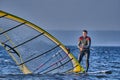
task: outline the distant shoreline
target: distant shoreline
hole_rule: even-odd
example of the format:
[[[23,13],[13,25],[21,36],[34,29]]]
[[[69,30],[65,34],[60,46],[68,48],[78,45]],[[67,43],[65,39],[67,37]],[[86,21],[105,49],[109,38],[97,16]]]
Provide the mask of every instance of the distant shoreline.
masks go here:
[[[120,47],[120,46],[115,46],[113,45],[114,46],[109,45],[111,46],[106,46],[102,45],[104,46],[100,45],[97,45],[93,46],[90,47],[94,47]],[[70,47],[74,46],[73,47],[75,46],[78,47],[75,45],[66,45],[66,47],[72,46]]]

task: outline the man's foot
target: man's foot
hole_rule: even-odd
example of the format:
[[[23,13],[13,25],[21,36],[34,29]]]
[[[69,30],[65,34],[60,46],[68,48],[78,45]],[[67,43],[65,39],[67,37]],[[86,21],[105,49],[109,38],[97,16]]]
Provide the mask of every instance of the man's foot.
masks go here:
[[[86,70],[84,70],[83,73],[86,73]]]
[[[83,73],[87,74],[87,72],[88,71],[84,70]]]

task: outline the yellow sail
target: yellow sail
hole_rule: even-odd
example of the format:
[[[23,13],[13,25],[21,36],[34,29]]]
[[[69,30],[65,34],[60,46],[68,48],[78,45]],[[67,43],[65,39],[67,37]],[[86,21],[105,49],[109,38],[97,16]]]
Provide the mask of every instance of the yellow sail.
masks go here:
[[[83,67],[79,64],[75,57],[70,53],[69,52],[63,44],[50,34],[46,31],[34,24],[28,21],[14,15],[7,13],[3,11],[0,11],[0,42],[2,45],[7,51],[12,58],[20,68],[23,72],[24,74],[35,73],[41,73],[39,74],[46,73],[55,73],[60,72],[60,73],[68,71],[78,72],[82,72],[84,71]]]

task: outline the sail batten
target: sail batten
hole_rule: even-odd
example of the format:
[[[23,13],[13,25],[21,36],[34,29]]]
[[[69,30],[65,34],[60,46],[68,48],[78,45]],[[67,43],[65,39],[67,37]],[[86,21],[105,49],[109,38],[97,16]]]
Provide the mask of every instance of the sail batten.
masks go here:
[[[59,46],[58,44],[57,46],[56,46],[49,50],[39,55],[37,55],[37,56],[30,59],[18,65],[26,64],[24,63],[26,63],[37,58],[38,58],[43,55],[53,50]]]
[[[0,33],[0,35],[4,34],[5,33],[18,27],[24,24],[26,24],[24,23],[26,22],[22,23],[18,25],[7,30]]]
[[[31,41],[40,36],[44,34],[45,33],[40,33],[42,34],[39,34],[36,36],[22,43],[18,44],[18,45],[13,47],[13,48],[17,48],[18,47]]]

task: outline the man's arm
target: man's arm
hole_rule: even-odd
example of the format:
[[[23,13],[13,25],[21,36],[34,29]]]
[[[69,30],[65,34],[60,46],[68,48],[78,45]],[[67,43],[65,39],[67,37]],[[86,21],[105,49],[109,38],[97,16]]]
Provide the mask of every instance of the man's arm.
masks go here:
[[[80,40],[78,42],[78,47],[81,52],[83,49],[83,47]]]

